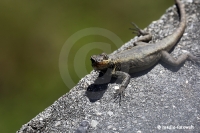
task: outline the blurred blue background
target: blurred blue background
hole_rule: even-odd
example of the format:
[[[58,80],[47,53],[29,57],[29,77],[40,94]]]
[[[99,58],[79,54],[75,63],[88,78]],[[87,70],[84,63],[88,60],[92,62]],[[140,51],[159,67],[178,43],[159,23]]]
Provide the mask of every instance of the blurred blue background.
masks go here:
[[[127,42],[134,36],[129,29],[131,26],[130,22],[135,22],[139,27],[143,28],[147,26],[153,21],[159,19],[166,9],[173,4],[174,0],[129,0],[121,1],[111,0],[106,2],[102,1],[92,1],[94,0],[80,1],[76,0],[70,1],[60,1],[36,0],[28,1],[23,0],[19,1],[5,0],[0,0],[0,46],[1,44],[0,53],[0,131],[3,133],[7,133],[16,132],[22,125],[26,123],[64,94],[68,92],[70,88],[65,85],[60,75],[59,68],[59,55],[63,45],[70,36],[80,30],[91,27],[97,27],[106,29],[114,33],[121,38],[123,42]],[[70,75],[76,84],[80,79],[75,72],[73,64],[74,53],[85,44],[93,42],[102,42],[111,43],[110,40],[100,36],[89,36],[80,40],[73,48],[70,55],[68,63],[70,70]],[[91,71],[92,69],[90,65],[90,55],[102,52],[102,50],[94,49],[95,50],[86,51],[87,55],[82,55],[87,57],[84,64],[79,64],[80,69],[86,68],[88,72],[86,73],[82,73],[83,77]],[[117,48],[113,47],[113,51]]]

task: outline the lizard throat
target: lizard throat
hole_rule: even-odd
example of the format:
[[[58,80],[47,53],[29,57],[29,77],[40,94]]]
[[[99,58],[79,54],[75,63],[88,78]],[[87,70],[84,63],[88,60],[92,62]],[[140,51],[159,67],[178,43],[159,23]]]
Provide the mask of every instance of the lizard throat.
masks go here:
[[[109,66],[109,60],[104,60],[100,62],[96,62],[92,63],[92,66],[94,70],[103,70],[108,68]]]

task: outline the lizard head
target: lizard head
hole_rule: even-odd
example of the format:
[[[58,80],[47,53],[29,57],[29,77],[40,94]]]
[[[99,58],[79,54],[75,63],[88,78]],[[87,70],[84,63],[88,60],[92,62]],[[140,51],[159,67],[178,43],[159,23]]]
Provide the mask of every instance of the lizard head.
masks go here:
[[[101,54],[97,55],[95,55],[91,56],[91,60],[90,58],[92,65],[93,69],[96,70],[103,70],[108,68],[109,64],[108,55],[104,53]]]

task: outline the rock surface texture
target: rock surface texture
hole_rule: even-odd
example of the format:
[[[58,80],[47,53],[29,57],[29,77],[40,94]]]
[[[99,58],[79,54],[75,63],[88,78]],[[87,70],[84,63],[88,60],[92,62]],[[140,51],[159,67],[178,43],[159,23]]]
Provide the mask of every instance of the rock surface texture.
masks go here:
[[[179,133],[195,133],[200,132],[200,67],[190,61],[185,62],[182,66],[175,68],[168,66],[160,61],[158,64],[151,69],[139,73],[133,74],[130,82],[125,91],[125,97],[122,98],[121,105],[120,107],[117,100],[114,103],[113,94],[120,84],[113,81],[105,84],[93,84],[99,73],[93,71],[78,82],[79,83],[66,94],[61,97],[50,106],[26,124],[22,126],[18,133],[33,133],[48,132],[63,133],[68,132],[85,133],[89,132],[94,133],[134,133],[152,133],[161,132],[170,133],[174,132]],[[184,4],[187,15],[187,27],[183,36],[171,53],[174,57],[178,57],[182,52],[189,51],[194,54],[200,53],[200,0],[181,0]],[[175,30],[179,23],[179,18],[176,6],[174,6],[169,8],[163,16],[157,21],[153,22],[145,29],[152,33],[154,39],[150,42],[156,42],[169,35]],[[137,40],[137,37],[136,37],[111,54],[125,50]]]

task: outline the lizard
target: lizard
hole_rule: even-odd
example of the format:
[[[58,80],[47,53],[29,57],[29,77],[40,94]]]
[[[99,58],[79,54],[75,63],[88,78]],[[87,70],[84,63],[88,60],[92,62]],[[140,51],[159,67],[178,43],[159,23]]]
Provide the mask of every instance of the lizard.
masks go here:
[[[154,43],[150,43],[148,42],[152,39],[152,35],[148,32],[139,28],[135,23],[132,23],[134,27],[130,29],[139,36],[138,41],[134,42],[133,47],[129,49],[116,54],[110,55],[106,55],[108,54],[104,53],[97,55],[92,55],[90,59],[91,61],[92,66],[95,71],[98,71],[104,73],[109,69],[111,69],[111,76],[114,77],[121,78],[122,82],[118,90],[117,89],[113,97],[117,99],[120,98],[120,102],[121,100],[121,96],[125,95],[124,94],[124,91],[129,83],[131,77],[129,73],[133,73],[141,71],[149,68],[153,66],[160,60],[161,60],[170,65],[174,66],[178,66],[182,64],[187,60],[189,60],[199,64],[200,62],[200,54],[194,55],[188,52],[181,55],[176,59],[170,55],[170,51],[178,42],[181,38],[186,28],[186,16],[185,9],[183,3],[179,0],[175,0],[175,2],[179,10],[180,16],[180,20],[178,28],[170,35],[169,35],[162,40],[158,42]]]

